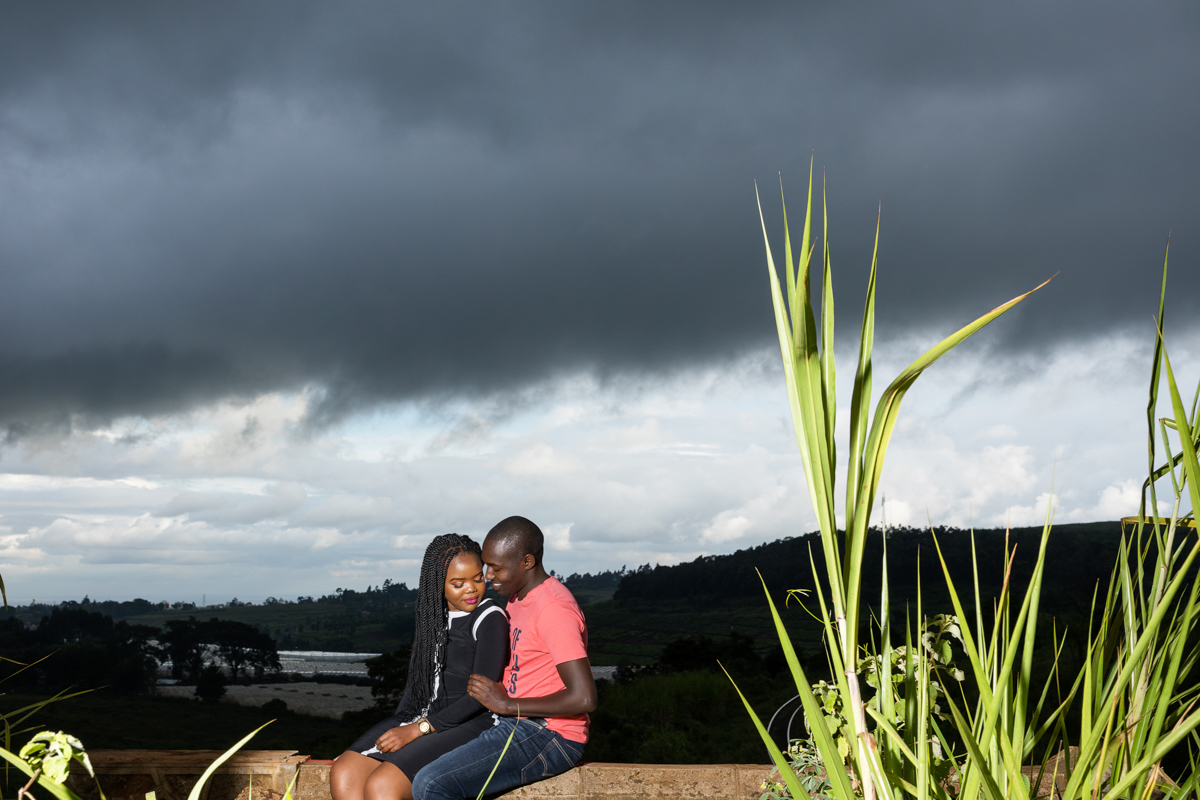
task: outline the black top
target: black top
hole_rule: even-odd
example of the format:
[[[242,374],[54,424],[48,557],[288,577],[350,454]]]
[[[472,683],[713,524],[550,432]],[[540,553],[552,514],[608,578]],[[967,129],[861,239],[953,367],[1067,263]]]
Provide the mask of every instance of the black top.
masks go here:
[[[509,658],[507,617],[503,609],[490,598],[484,598],[474,612],[450,612],[447,656],[437,682],[435,695],[426,712],[411,707],[411,683],[407,686],[395,712],[403,718],[427,717],[437,732],[455,727],[485,711],[484,707],[466,693],[468,679],[474,672],[499,682]]]

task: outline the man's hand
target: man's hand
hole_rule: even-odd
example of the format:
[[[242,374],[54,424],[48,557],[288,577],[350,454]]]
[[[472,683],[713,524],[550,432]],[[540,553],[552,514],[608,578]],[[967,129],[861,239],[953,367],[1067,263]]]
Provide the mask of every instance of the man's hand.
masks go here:
[[[381,753],[395,752],[422,735],[415,723],[392,728],[386,731],[376,740],[375,745]]]
[[[505,716],[511,716],[516,714],[515,704],[500,683],[478,674],[472,674],[468,680],[467,691],[469,695],[490,711]]]

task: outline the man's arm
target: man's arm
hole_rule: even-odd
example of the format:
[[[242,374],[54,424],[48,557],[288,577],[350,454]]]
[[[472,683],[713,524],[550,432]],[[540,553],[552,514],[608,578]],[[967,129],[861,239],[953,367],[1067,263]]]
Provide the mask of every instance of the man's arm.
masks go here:
[[[540,717],[560,717],[593,712],[596,707],[596,689],[587,657],[558,664],[557,669],[565,688],[552,694],[540,697],[511,698],[501,684],[482,675],[474,674],[470,677],[467,690],[469,695],[491,711],[504,716]]]

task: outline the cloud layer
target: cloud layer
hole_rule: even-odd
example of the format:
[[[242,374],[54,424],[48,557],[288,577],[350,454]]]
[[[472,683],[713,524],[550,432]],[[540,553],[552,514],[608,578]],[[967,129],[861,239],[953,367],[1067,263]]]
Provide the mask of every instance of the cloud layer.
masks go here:
[[[61,436],[28,436],[6,449],[0,481],[0,560],[11,597],[49,599],[92,596],[199,600],[318,594],[395,579],[415,582],[421,554],[432,535],[452,530],[480,537],[501,517],[520,512],[540,522],[548,537],[548,564],[562,574],[679,561],[815,530],[775,356],[768,350],[732,362],[658,379],[602,386],[586,374],[541,385],[540,399],[516,410],[489,402],[461,401],[436,407],[405,403],[316,433],[303,428],[310,396],[272,394],[248,404],[223,403],[195,412]],[[989,527],[1040,524],[1050,509],[1058,523],[1117,518],[1137,511],[1144,456],[1144,389],[1137,379],[1149,357],[1149,343],[1115,337],[1083,347],[1063,346],[1050,353],[1050,369],[1024,374],[1009,356],[952,356],[923,375],[904,404],[874,516],[876,523]],[[882,347],[876,374],[889,377],[920,352],[922,342],[907,340]],[[1196,373],[1197,353],[1180,346],[1173,359],[1182,374]],[[841,426],[845,427],[847,386],[842,387]]]
[[[894,370],[951,329],[1056,274],[1056,280],[918,383],[895,435],[882,510],[893,524],[1023,524],[1039,520],[1053,497],[1061,521],[1126,514],[1142,476],[1140,410],[1164,243],[1172,241],[1168,337],[1179,365],[1194,364],[1200,245],[1199,95],[1200,10],[1189,2],[1103,8],[1081,3],[914,9],[863,3],[341,4],[296,1],[233,4],[7,4],[0,8],[0,571],[16,597],[157,594],[311,594],[414,574],[427,537],[450,529],[478,535],[510,512],[542,521],[561,572],[682,560],[812,529],[778,377],[754,180],[777,256],[782,255],[777,179],[784,177],[796,233],[811,156],[827,202],[842,340],[855,330],[878,220],[881,360]]]
[[[509,394],[564,372],[649,373],[734,356],[771,341],[752,186],[759,179],[772,231],[779,234],[775,179],[782,172],[795,205],[801,200],[810,152],[828,179],[833,252],[846,288],[859,292],[881,203],[881,317],[902,328],[964,320],[1058,272],[1061,276],[999,336],[1032,353],[1063,337],[1081,339],[1149,318],[1158,261],[1169,231],[1183,254],[1199,250],[1194,141],[1200,106],[1190,82],[1200,60],[1196,9],[1183,3],[1124,9],[1027,4],[1003,9],[881,9],[873,5],[583,4],[439,4],[433,7],[296,3],[235,6],[7,7],[0,28],[0,417],[12,435],[84,416],[174,413],[205,403],[320,385],[310,421],[327,422],[392,399]],[[1195,310],[1195,271],[1179,270],[1172,280],[1181,319]]]

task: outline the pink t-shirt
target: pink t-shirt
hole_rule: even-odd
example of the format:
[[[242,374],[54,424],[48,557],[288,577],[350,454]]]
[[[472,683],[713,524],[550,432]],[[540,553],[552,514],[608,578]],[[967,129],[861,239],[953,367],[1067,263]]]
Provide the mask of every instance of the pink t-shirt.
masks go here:
[[[566,688],[557,671],[557,665],[587,657],[587,632],[583,614],[572,594],[555,577],[548,577],[544,582],[530,591],[522,601],[515,594],[509,598],[506,610],[509,616],[511,646],[509,663],[504,672],[503,683],[509,695],[513,698],[546,696]],[[588,741],[589,719],[587,714],[547,718],[549,728],[570,740],[584,743]]]

